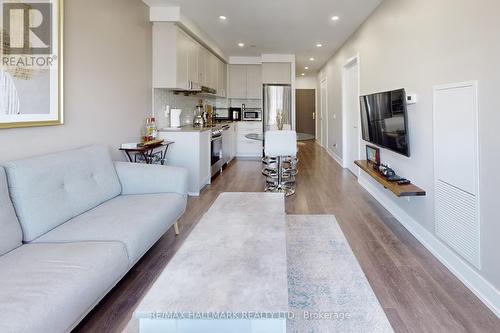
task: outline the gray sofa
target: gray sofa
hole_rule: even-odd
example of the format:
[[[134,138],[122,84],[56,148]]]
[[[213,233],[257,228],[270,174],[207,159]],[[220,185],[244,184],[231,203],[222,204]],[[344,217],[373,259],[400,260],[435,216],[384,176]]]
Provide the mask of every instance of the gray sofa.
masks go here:
[[[85,316],[169,228],[173,226],[185,211],[187,200],[187,171],[180,168],[135,164],[112,161],[106,147],[93,146],[75,150],[6,163],[0,170],[0,332],[68,332]]]

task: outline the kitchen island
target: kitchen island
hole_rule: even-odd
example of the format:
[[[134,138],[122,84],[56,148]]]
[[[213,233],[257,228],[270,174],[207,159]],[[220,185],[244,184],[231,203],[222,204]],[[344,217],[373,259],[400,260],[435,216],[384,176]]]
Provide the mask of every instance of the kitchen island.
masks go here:
[[[159,138],[168,141],[173,141],[176,143],[170,147],[168,154],[168,165],[186,168],[189,172],[188,194],[191,196],[199,196],[201,189],[211,183],[211,149],[210,145],[211,141],[211,132],[212,128],[204,128],[182,127],[178,129],[159,129]]]

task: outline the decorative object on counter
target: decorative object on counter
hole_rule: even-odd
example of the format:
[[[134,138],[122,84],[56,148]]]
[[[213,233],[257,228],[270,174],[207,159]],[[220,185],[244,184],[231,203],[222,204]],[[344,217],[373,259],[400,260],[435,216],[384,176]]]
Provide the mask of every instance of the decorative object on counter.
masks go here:
[[[203,101],[201,100],[199,100],[199,102],[194,111],[193,123],[193,127],[202,127],[204,126],[206,122],[204,113],[205,113],[203,106]]]
[[[298,173],[297,166],[298,161],[297,156],[297,133],[294,131],[267,131],[265,135],[265,156],[262,163],[267,164],[262,173],[266,178],[267,185],[265,190],[266,192],[283,193],[287,196],[295,194],[295,178]]]
[[[175,128],[181,127],[181,123],[180,119],[182,111],[181,109],[171,109],[170,112],[170,127]]]
[[[374,169],[377,169],[380,164],[380,149],[369,145],[366,145],[366,156],[367,160],[371,163]]]
[[[206,117],[206,121],[205,125],[207,126],[211,126],[216,123],[216,113],[215,113],[212,105],[207,104],[205,107]]]
[[[143,142],[147,142],[155,140],[158,138],[158,131],[156,125],[156,121],[155,117],[150,117],[146,119],[146,121],[145,134],[142,139],[143,139]]]
[[[134,163],[157,164],[166,165],[166,157],[169,146],[175,142],[160,140],[154,140],[148,142],[140,143],[136,143],[134,148],[134,143],[128,144],[122,144],[119,150],[124,152],[130,162]]]
[[[279,131],[283,130],[284,120],[284,115],[283,111],[278,111],[277,116],[277,127]]]

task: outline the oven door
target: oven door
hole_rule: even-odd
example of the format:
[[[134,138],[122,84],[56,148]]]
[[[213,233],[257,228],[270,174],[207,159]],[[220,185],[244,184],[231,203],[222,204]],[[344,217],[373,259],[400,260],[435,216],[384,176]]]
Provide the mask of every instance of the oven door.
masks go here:
[[[223,163],[222,139],[222,135],[219,135],[215,137],[212,137],[211,144],[211,175],[213,176],[222,169]]]

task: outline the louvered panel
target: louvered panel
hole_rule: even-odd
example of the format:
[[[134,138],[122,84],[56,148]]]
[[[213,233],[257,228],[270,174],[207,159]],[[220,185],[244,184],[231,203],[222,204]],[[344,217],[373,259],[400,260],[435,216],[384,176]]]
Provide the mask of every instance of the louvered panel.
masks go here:
[[[444,182],[438,179],[435,187],[436,232],[439,238],[441,239],[465,259],[480,269],[480,229],[478,209],[478,201],[476,196]]]

